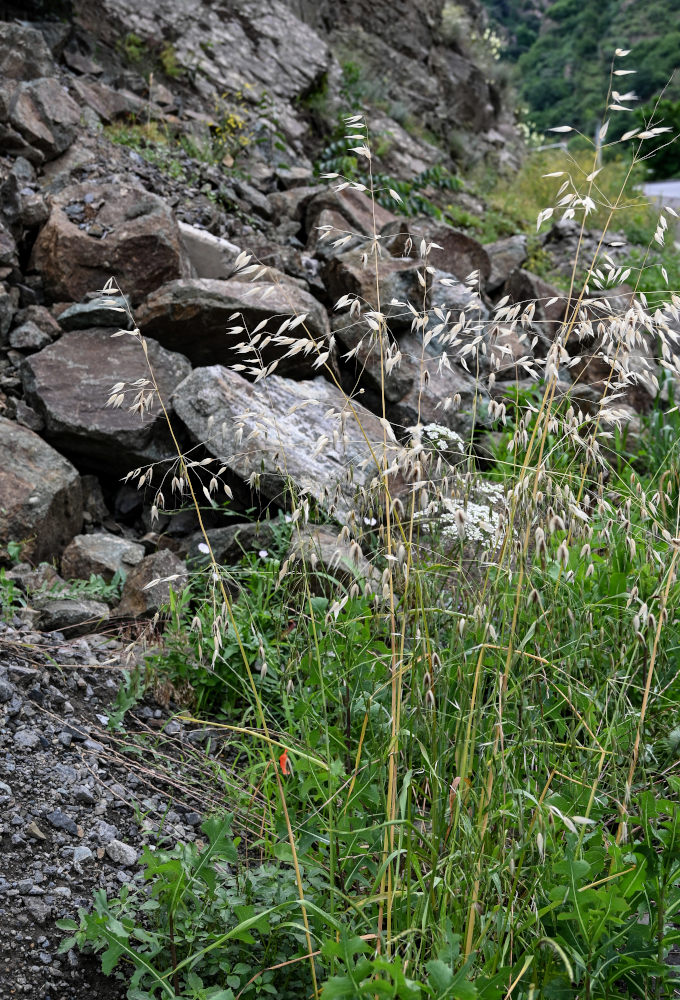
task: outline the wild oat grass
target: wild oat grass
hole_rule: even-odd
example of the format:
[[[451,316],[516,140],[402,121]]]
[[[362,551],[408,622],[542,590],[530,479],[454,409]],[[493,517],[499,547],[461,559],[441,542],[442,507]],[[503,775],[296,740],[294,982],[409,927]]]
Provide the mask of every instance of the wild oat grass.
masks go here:
[[[175,603],[166,630],[166,651],[153,667],[172,681],[193,686],[197,702],[239,754],[223,804],[247,840],[247,852],[215,865],[198,902],[191,891],[197,859],[176,849],[163,871],[148,864],[149,887],[158,905],[144,913],[145,890],[136,887],[124,901],[98,899],[96,918],[83,913],[74,940],[109,947],[109,968],[123,957],[136,969],[132,997],[255,997],[261,989],[282,997],[522,998],[670,997],[679,983],[666,959],[678,936],[680,901],[680,778],[678,774],[680,478],[677,441],[664,442],[659,463],[658,423],[640,421],[630,403],[643,390],[650,400],[677,378],[678,297],[655,313],[632,293],[615,310],[588,292],[629,278],[601,249],[588,261],[576,261],[561,323],[548,339],[538,303],[497,302],[488,320],[429,309],[437,247],[424,240],[417,248],[422,299],[402,306],[421,342],[420,386],[437,386],[437,367],[461,361],[480,378],[472,425],[495,428],[495,462],[483,473],[475,435],[464,442],[454,429],[459,399],[444,401],[441,424],[393,429],[384,386],[400,362],[399,337],[392,334],[379,282],[371,305],[346,294],[335,307],[362,321],[380,359],[381,437],[370,441],[373,477],[356,492],[356,508],[339,528],[339,544],[370,560],[372,573],[349,584],[311,552],[293,562],[288,547],[325,513],[291,485],[281,500],[275,547],[230,569],[217,564],[201,512],[222,497],[220,461],[199,464],[177,450],[168,489],[191,500],[201,524],[209,567]],[[264,393],[281,360],[304,352],[339,390],[334,341],[314,341],[302,317],[248,330],[241,316],[233,320],[243,339],[237,365]],[[597,212],[602,231],[617,225],[627,180],[616,194],[606,187],[595,156],[558,179],[557,206],[541,207],[538,222],[566,213],[585,230]],[[354,186],[375,200],[369,133],[360,114],[346,119],[349,146],[365,161],[369,185],[329,177],[337,187]],[[503,379],[488,339],[498,329],[517,337],[523,351],[518,385]],[[364,267],[377,276],[383,241],[380,235],[322,233],[338,249],[349,235],[363,243]],[[277,868],[282,896],[247,880],[252,851]],[[286,419],[253,430],[280,440],[280,476],[286,478]],[[346,394],[336,415],[338,443],[360,411]],[[141,412],[157,389],[152,372],[129,404]],[[583,391],[585,361],[603,368],[599,392]],[[243,253],[233,270],[256,281],[265,270]],[[624,452],[617,428],[635,426],[636,452]],[[207,826],[206,872],[223,836]],[[252,889],[246,905],[230,880],[234,870]],[[654,242],[665,241],[669,223],[665,212],[655,226]],[[153,469],[133,473],[139,485],[161,481]],[[112,390],[111,405],[127,404],[123,382]],[[166,504],[165,487],[158,486],[154,514]],[[644,153],[644,139],[633,151],[631,171]],[[269,345],[277,346],[280,360],[266,360]],[[233,913],[214,907],[234,899]],[[106,913],[117,918],[104,933]],[[437,343],[439,361],[425,347]]]

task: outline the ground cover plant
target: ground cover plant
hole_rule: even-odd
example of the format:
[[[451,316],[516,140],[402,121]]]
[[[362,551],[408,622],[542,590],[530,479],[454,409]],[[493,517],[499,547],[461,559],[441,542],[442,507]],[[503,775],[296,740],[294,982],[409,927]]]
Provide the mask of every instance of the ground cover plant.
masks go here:
[[[680,921],[679,651],[680,467],[677,437],[665,431],[677,364],[672,326],[680,301],[670,290],[665,309],[653,310],[634,290],[615,313],[586,292],[643,276],[608,261],[599,246],[593,259],[575,262],[563,320],[541,354],[536,303],[496,302],[487,327],[470,332],[466,319],[428,306],[438,247],[417,245],[422,299],[403,307],[421,341],[421,393],[438,372],[425,348],[433,343],[480,375],[464,439],[445,422],[463,403],[443,399],[441,424],[392,428],[384,385],[401,358],[378,282],[376,303],[344,295],[336,308],[365,323],[364,346],[379,353],[382,440],[371,441],[375,470],[341,526],[289,481],[278,503],[272,544],[229,571],[218,563],[204,531],[205,564],[168,610],[165,645],[148,670],[183,694],[187,709],[231,742],[229,801],[203,824],[201,844],[159,844],[145,852],[138,877],[115,898],[97,894],[93,910],[64,925],[66,950],[76,945],[101,951],[104,972],[128,974],[130,998],[323,997],[461,998],[669,997],[680,985],[672,957]],[[585,229],[597,208],[605,231],[618,216],[619,195],[604,196],[595,152],[588,172],[551,171],[552,203],[536,221],[565,213]],[[278,363],[261,356],[267,336],[292,355],[305,346],[338,385],[329,345],[292,338],[290,320],[277,330],[245,330],[240,363],[264,394]],[[166,483],[200,510],[229,501],[217,467],[179,453]],[[376,191],[368,131],[359,113],[344,121],[350,149],[364,164],[367,182],[330,173],[329,182],[399,202],[399,192]],[[499,326],[517,336],[521,382],[503,380],[491,349]],[[330,565],[306,538],[317,525],[332,525],[345,556]],[[606,364],[599,395],[580,395],[588,362]],[[635,422],[629,399],[638,390],[657,400],[646,422]],[[382,242],[376,232],[363,240],[365,266],[378,274]],[[261,268],[245,252],[235,261],[236,272],[257,279]],[[662,245],[674,220],[667,213],[657,220],[650,243]],[[644,138],[632,138],[631,171],[644,153]],[[661,378],[644,360],[644,344],[660,359]],[[327,229],[323,237],[340,247],[348,236]],[[125,385],[112,391],[111,405],[125,405]],[[493,428],[493,456],[479,445]],[[139,482],[158,482],[153,473],[136,469]],[[357,415],[348,395],[343,421]],[[156,513],[168,499],[158,486]],[[156,393],[152,370],[145,392]]]

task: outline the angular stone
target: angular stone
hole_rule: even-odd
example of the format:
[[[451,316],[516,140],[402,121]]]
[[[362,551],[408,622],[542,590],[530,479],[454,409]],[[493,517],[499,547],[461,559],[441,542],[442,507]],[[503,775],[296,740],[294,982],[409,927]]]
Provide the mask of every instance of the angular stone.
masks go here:
[[[98,327],[130,329],[129,317],[127,312],[125,299],[118,296],[106,296],[75,304],[69,307],[59,314],[59,326],[65,331]]]
[[[411,259],[399,259],[386,255],[379,259],[378,268],[380,291],[380,301],[377,294],[375,268],[373,260],[365,267],[362,260],[363,251],[357,249],[330,259],[323,269],[323,278],[330,297],[336,301],[346,294],[356,296],[374,311],[379,307],[393,329],[410,327],[413,317],[405,304],[410,301],[417,309],[422,308],[423,290],[417,275],[422,269],[421,262]]]
[[[103,623],[107,621],[110,613],[107,605],[101,602],[84,598],[52,597],[48,595],[37,595],[32,602],[39,612],[35,626],[44,632],[61,631],[68,639],[99,632]]]
[[[139,114],[148,108],[147,103],[140,97],[125,89],[114,89],[100,82],[90,81],[75,78],[70,81],[72,89],[84,104],[93,110],[101,118],[104,123],[109,124],[118,119]]]
[[[327,593],[336,590],[336,581],[347,588],[355,583],[359,585],[362,592],[374,593],[380,584],[380,575],[364,555],[330,528],[307,526],[294,533],[287,557],[294,563],[302,563],[310,576],[314,591],[318,593]]]
[[[512,271],[522,267],[527,258],[527,239],[525,235],[519,234],[484,245],[484,249],[488,255],[491,263],[491,270],[486,283],[486,291],[490,293],[496,291],[504,285]]]
[[[48,309],[43,306],[37,305],[30,305],[16,312],[14,320],[17,326],[27,323],[31,323],[42,331],[43,335],[47,337],[49,342],[53,341],[61,335],[61,328]]]
[[[306,200],[305,225],[308,242],[308,249],[325,258],[330,258],[356,244],[365,245],[365,241],[357,240],[357,236],[369,237],[393,230],[397,232],[402,223],[398,217],[377,203],[373,205],[369,197],[365,194],[352,188],[346,188],[340,191],[329,188]],[[355,237],[351,243],[342,248],[332,248],[333,241],[351,233]],[[320,228],[330,225],[333,230],[331,235],[322,240]]]
[[[118,864],[125,867],[129,867],[135,864],[137,860],[137,852],[135,848],[120,841],[114,839],[106,845],[105,850],[109,858],[114,864]]]
[[[24,24],[9,22],[0,22],[0,80],[28,81],[40,77],[49,77],[56,71],[55,62],[42,34],[39,30]]]
[[[4,267],[13,267],[17,265],[18,261],[16,242],[10,233],[0,221],[0,265]]]
[[[241,249],[227,240],[180,221],[179,227],[182,249],[190,264],[196,278],[226,279],[232,271],[234,262]]]
[[[384,429],[377,417],[359,403],[353,403],[351,411],[342,392],[321,378],[299,383],[274,374],[256,386],[220,365],[195,370],[177,389],[172,400],[175,411],[193,438],[204,443],[205,448],[243,481],[251,481],[266,499],[284,503],[287,485],[291,481],[327,510],[345,518],[355,506],[355,494],[371,485],[377,473],[376,462],[382,464]],[[387,442],[388,465],[394,454],[394,446]]]
[[[539,344],[544,352],[549,348],[563,323],[568,312],[568,297],[558,289],[543,279],[522,268],[512,271],[503,289],[504,294],[509,295],[512,303],[520,303],[524,306],[535,303],[535,310],[532,331],[539,337]]]
[[[489,257],[483,246],[471,237],[440,222],[427,218],[409,219],[406,223],[402,221],[392,227],[394,238],[389,244],[390,252],[400,257],[404,255],[408,248],[408,239],[411,238],[412,244],[409,255],[418,259],[422,240],[439,245],[432,248],[428,263],[432,266],[453,275],[460,281],[465,281],[472,272],[478,271],[481,287],[484,288],[491,271],[491,265]]]
[[[146,557],[129,572],[124,585],[121,601],[116,610],[117,615],[125,617],[141,617],[154,614],[162,606],[169,603],[170,586],[176,594],[185,587],[188,581],[186,565],[167,548]],[[154,580],[160,581],[152,587],[147,586]]]
[[[234,279],[223,281],[212,279],[185,279],[163,286],[149,296],[137,312],[137,323],[143,334],[157,339],[164,347],[182,352],[195,365],[236,362],[253,365],[253,356],[234,352],[235,345],[248,339],[245,330],[238,335],[226,335],[227,326],[243,326],[252,331],[264,319],[270,323],[259,335],[260,342],[267,333],[275,334],[282,320],[306,314],[307,320],[290,334],[308,343],[310,334],[316,342],[327,340],[329,330],[326,312],[318,301],[305,291],[289,283],[272,284],[266,281],[247,282]],[[310,365],[318,355],[315,351],[306,356],[302,353],[281,362],[277,372],[305,378],[314,372]],[[263,353],[264,365],[269,364],[288,349],[270,344]],[[239,318],[231,319],[234,313],[240,313]]]
[[[52,340],[49,334],[42,329],[33,322],[29,320],[12,330],[9,336],[9,345],[17,350],[38,351],[50,344]]]
[[[46,294],[54,301],[80,301],[88,293],[103,287],[110,277],[115,277],[125,295],[135,304],[164,283],[180,277],[182,272],[181,251],[177,224],[168,205],[158,196],[129,185],[87,182],[68,186],[55,197],[50,217],[40,233],[33,249],[30,266],[41,273]]]
[[[82,493],[79,473],[66,459],[30,430],[0,417],[0,467],[3,471],[0,477],[0,559],[6,559],[6,544],[11,541],[27,542],[23,551],[24,557],[34,562],[58,557],[72,537],[80,531],[82,526]]]
[[[150,377],[143,350],[135,337],[127,336],[111,339],[112,330],[93,329],[67,332],[56,342],[25,361],[21,373],[28,402],[45,418],[45,437],[66,453],[75,456],[89,471],[114,476],[122,476],[137,467],[174,453],[165,419],[156,400],[151,411],[141,417],[124,406],[117,408],[105,407],[113,384]],[[163,399],[168,401],[176,385],[187,376],[191,368],[186,358],[163,349],[156,342],[148,340],[147,345],[149,358]]]
[[[65,151],[73,142],[80,119],[80,109],[55,77],[46,77],[18,84],[9,95],[6,115],[0,115],[27,145],[25,156],[32,163],[40,163],[54,158]]]
[[[92,574],[101,575],[108,583],[117,572],[126,574],[144,558],[144,547],[119,536],[104,531],[85,535],[77,535],[66,548],[61,561],[62,575],[65,579],[81,579],[88,580]]]

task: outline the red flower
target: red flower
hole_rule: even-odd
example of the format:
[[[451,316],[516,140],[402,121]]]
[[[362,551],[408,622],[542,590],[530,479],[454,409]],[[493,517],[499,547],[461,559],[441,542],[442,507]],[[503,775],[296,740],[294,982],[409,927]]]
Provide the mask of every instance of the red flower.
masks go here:
[[[283,774],[288,775],[292,773],[292,767],[290,762],[288,759],[288,752],[286,748],[279,758],[279,763]]]

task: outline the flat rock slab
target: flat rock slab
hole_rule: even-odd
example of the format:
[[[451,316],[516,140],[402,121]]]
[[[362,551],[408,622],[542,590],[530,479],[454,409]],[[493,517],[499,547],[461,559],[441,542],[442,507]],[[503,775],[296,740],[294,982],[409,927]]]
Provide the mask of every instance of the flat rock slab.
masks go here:
[[[173,397],[174,410],[193,438],[203,443],[208,451],[244,481],[250,481],[266,499],[284,504],[287,484],[291,482],[328,511],[344,520],[355,507],[355,495],[373,480],[383,459],[383,428],[378,418],[358,403],[349,404],[339,389],[320,378],[300,383],[274,374],[255,386],[223,366],[196,369],[177,389]],[[394,457],[394,446],[388,442],[388,462]]]
[[[275,334],[283,320],[306,314],[306,321],[291,332],[297,339],[323,341],[328,337],[329,327],[325,310],[316,299],[303,289],[289,283],[251,282],[234,279],[224,281],[216,279],[185,279],[169,283],[151,294],[137,312],[136,319],[139,327],[145,336],[151,336],[165,347],[185,354],[194,365],[226,364],[237,362],[251,365],[258,357],[235,352],[236,344],[249,340],[245,330],[253,331],[263,319],[270,321],[266,329],[259,333],[257,345],[269,334]],[[297,377],[309,377],[313,372],[310,366],[318,353],[312,353],[306,357],[301,353],[280,363],[277,372]],[[269,343],[262,356],[265,365],[282,355],[287,349]],[[244,326],[244,330],[237,335],[227,335],[227,327]],[[232,318],[236,312],[240,318]]]
[[[71,538],[82,529],[82,489],[79,475],[74,466],[35,433],[27,428],[0,417],[0,550],[0,559],[7,559],[7,542],[25,542],[22,556],[34,562],[58,557]]]
[[[38,236],[31,258],[31,267],[42,273],[46,294],[54,301],[79,301],[88,293],[102,288],[110,277],[116,278],[123,292],[135,304],[164,283],[180,277],[182,273],[182,258],[178,227],[170,208],[157,196],[128,184],[101,184],[86,182],[67,186],[54,199],[50,217]]]
[[[124,406],[115,409],[105,406],[113,384],[150,377],[142,348],[137,338],[128,335],[116,338],[111,337],[112,330],[96,329],[66,332],[59,340],[25,361],[21,372],[27,397],[34,408],[44,417],[46,438],[89,470],[102,475],[120,477],[134,468],[173,454],[166,423],[156,400],[150,412],[141,417]],[[169,400],[174,388],[189,374],[191,367],[186,357],[165,350],[153,341],[147,341],[149,359],[164,400]],[[135,396],[133,390],[128,397],[130,404]]]
[[[39,613],[36,624],[39,629],[46,632],[61,631],[68,639],[101,631],[102,624],[108,619],[110,612],[106,604],[93,600],[80,598],[52,597],[48,595],[39,595],[33,602]]]
[[[125,299],[118,296],[106,296],[70,306],[59,315],[59,326],[65,331],[97,327],[129,329],[129,317],[127,313]]]
[[[117,572],[127,573],[144,558],[145,551],[143,546],[108,532],[96,532],[86,535],[77,535],[66,548],[62,557],[62,574],[65,579],[89,579],[92,574],[101,575],[108,583]]]

